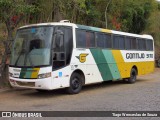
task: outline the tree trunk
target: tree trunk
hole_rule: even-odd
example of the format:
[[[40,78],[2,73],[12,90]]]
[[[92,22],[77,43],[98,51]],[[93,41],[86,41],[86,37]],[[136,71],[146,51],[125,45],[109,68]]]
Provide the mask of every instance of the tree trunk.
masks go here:
[[[10,51],[11,46],[10,46],[13,39],[13,29],[10,22],[10,19],[7,19],[5,23],[7,28],[8,34],[7,40],[4,40],[3,43],[5,48],[4,53],[2,56],[2,61],[0,67],[0,77],[2,78],[3,77],[7,77],[3,75],[6,75],[4,74],[6,66],[7,58],[9,57]]]

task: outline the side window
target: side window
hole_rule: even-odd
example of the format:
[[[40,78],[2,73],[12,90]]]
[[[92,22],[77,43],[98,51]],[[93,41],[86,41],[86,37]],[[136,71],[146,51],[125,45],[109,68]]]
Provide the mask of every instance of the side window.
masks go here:
[[[95,47],[95,39],[94,32],[82,30],[77,29],[76,32],[76,46],[79,48],[84,48]]]
[[[145,39],[141,39],[139,38],[137,39],[138,45],[138,49],[141,50],[146,50],[146,46]]]
[[[131,48],[131,38],[130,37],[126,37],[125,42],[125,48],[128,50],[132,49]]]
[[[95,47],[95,39],[94,32],[87,31],[86,34],[86,47]]]
[[[112,42],[111,35],[109,34],[104,34],[104,38],[106,41],[105,49],[106,48],[112,48]]]
[[[125,49],[125,41],[124,36],[117,35],[113,35],[113,48],[116,49]]]
[[[105,44],[106,44],[104,37],[105,36],[101,33],[96,33],[96,39],[97,47],[101,48],[105,48]]]
[[[115,49],[119,49],[119,36],[113,35],[113,48]]]
[[[76,32],[76,46],[79,48],[86,48],[86,31],[77,29]]]
[[[56,49],[58,48],[54,48],[53,53],[55,53],[51,55],[53,55],[53,69],[57,69],[65,66],[69,64],[70,62],[72,52],[73,46],[73,39],[72,28],[70,27],[66,27],[61,26],[57,27],[55,31],[62,31],[63,33],[63,38],[64,42],[63,45],[63,49],[57,50]]]
[[[72,53],[73,45],[73,38],[72,29],[69,27],[67,27],[66,26],[64,35],[65,43],[66,57],[66,64],[69,64],[70,62],[71,57]]]
[[[137,48],[137,42],[136,38],[132,37],[131,40],[131,48],[132,50],[136,50]]]
[[[119,36],[119,49],[120,49],[124,50],[125,48],[125,41],[124,36]]]
[[[65,46],[64,46],[64,41],[61,41],[64,40],[64,36],[63,35],[58,35],[56,32],[58,32],[58,31],[61,32],[62,34],[64,34],[65,31],[64,30],[65,27],[62,26],[57,26],[57,27],[55,27],[55,33],[54,33],[54,37],[53,38],[54,41],[53,41],[53,48],[54,48],[54,52],[64,52],[64,48]],[[56,38],[56,39],[55,38]],[[54,39],[55,39],[55,40]],[[57,40],[58,39],[58,40]]]
[[[153,41],[148,39],[146,39],[146,49],[150,51],[154,50],[153,49]]]

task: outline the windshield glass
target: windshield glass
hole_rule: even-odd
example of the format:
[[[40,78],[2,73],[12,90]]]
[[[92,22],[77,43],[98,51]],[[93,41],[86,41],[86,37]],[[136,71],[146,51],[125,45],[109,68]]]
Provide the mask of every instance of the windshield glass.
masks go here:
[[[12,51],[10,65],[17,66],[21,66],[33,67],[38,66],[49,65],[50,63],[50,58],[51,46],[53,31],[53,27],[49,26],[42,26],[40,27],[36,27],[20,29],[17,32]]]

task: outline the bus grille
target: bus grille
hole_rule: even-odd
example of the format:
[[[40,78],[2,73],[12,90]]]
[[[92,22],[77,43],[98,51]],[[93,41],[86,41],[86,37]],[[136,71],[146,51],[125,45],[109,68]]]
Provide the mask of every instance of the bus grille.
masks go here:
[[[20,86],[35,87],[35,82],[24,82],[16,81],[16,83]]]

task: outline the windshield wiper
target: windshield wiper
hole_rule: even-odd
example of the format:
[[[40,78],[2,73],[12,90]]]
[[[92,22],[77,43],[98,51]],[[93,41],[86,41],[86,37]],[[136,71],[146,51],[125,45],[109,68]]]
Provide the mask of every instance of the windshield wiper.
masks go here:
[[[27,59],[26,59],[28,56],[29,62],[33,68],[34,66],[30,56],[29,52],[26,53],[26,49],[23,48],[20,53],[15,63],[15,66],[17,66],[17,64],[21,56],[21,55],[25,54],[24,66],[25,64],[26,66]]]
[[[21,55],[27,51],[23,48],[20,53],[15,63],[15,65],[16,67],[19,60]]]

